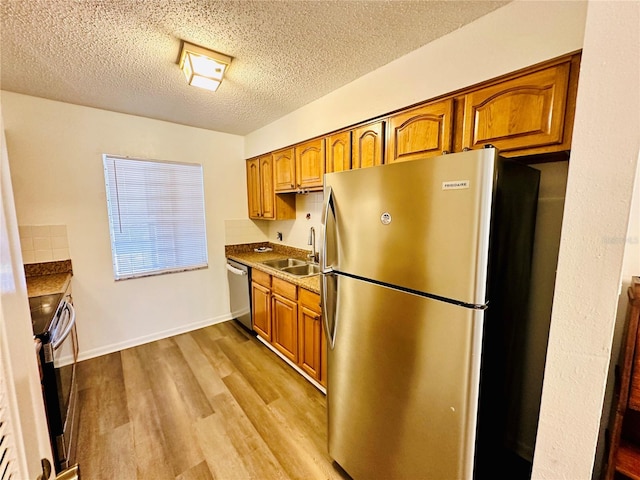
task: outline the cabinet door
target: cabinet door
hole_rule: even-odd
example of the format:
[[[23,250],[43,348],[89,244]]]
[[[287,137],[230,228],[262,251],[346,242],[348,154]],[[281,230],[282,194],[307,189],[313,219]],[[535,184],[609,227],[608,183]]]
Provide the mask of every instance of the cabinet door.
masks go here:
[[[274,187],[276,192],[283,191],[293,191],[296,187],[294,148],[288,148],[273,153]]]
[[[351,169],[351,131],[346,131],[329,136],[326,140],[326,173],[343,171]]]
[[[464,96],[463,147],[480,148],[487,144],[491,144],[503,152],[544,147],[563,143],[563,138],[570,68],[570,63],[564,63],[472,92]]]
[[[384,120],[357,128],[352,131],[352,150],[353,154],[352,163],[352,168],[363,168],[382,165],[384,161]]]
[[[275,208],[275,194],[273,180],[273,162],[272,157],[270,155],[259,158],[260,166],[261,201],[262,210],[261,215],[262,218],[271,219],[275,219],[276,215]]]
[[[322,323],[320,300],[320,295],[305,289],[300,289],[299,296],[299,366],[310,376],[322,384],[326,386],[326,343]]]
[[[321,373],[321,359],[322,335],[321,314],[301,304],[299,315],[299,364],[302,369],[313,378],[319,381]]]
[[[282,354],[296,364],[298,360],[298,326],[297,305],[295,302],[273,293],[271,299],[272,305],[272,328],[273,326],[271,341],[273,346],[279,350]]]
[[[249,218],[261,218],[262,209],[261,202],[261,189],[260,166],[260,162],[258,158],[252,159],[246,161],[247,179],[248,205]]]
[[[453,99],[446,100],[426,105],[394,116],[389,119],[389,142],[387,150],[386,163],[405,161],[440,155],[445,151],[451,152],[453,136],[452,122],[453,114]]]
[[[325,157],[324,138],[309,141],[301,144],[295,147],[297,187],[305,189],[316,188],[320,189],[323,185],[323,178],[325,166]]]
[[[272,337],[271,324],[271,314],[270,289],[252,281],[252,323],[253,329],[257,334],[270,341]]]

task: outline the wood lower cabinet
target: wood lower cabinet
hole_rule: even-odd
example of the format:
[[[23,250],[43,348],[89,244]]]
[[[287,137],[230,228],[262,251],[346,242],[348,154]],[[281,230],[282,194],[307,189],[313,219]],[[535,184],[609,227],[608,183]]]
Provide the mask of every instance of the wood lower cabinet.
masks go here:
[[[384,137],[385,121],[379,121],[356,128],[352,130],[352,169],[365,168],[384,164]]]
[[[280,296],[276,294],[272,294],[272,324],[273,328],[272,335],[272,345],[292,361],[297,363],[298,359],[298,349],[297,340],[298,336],[297,305],[295,302]]]
[[[608,441],[609,452],[603,476],[604,480],[618,480],[627,479],[640,480],[640,277],[635,276],[632,280],[632,284],[628,289],[628,303],[623,342],[621,347],[619,361],[616,367],[616,374],[615,395],[612,407]]]
[[[327,385],[327,344],[323,330],[319,295],[280,278],[272,276],[260,270],[252,269],[252,323],[254,331],[301,371],[323,386]]]
[[[324,373],[322,366],[323,358],[326,363],[326,345],[323,341],[323,334],[320,304],[320,296],[312,292],[300,288],[299,317],[299,365],[306,373],[324,385],[322,375]]]
[[[259,272],[253,269],[251,304],[252,306],[252,326],[255,332],[267,340],[271,342],[272,334],[271,292],[270,283],[271,279],[269,275]]]
[[[429,104],[391,116],[388,121],[389,137],[387,148],[386,163],[405,161],[440,155],[444,152],[451,152],[453,139],[453,98]]]
[[[272,334],[271,343],[277,349],[286,357],[294,363],[298,363],[298,316],[297,293],[297,287],[281,279],[273,277],[272,282],[272,296],[271,300],[272,322]]]
[[[351,168],[351,131],[346,131],[331,135],[326,138],[326,173],[338,172],[352,169]]]
[[[576,87],[578,67],[570,57],[563,62],[472,91],[463,97],[462,148],[482,148],[489,143],[505,154],[511,152],[518,155],[542,153],[569,149],[573,122],[574,100],[568,101],[569,97],[574,98],[574,91]]]

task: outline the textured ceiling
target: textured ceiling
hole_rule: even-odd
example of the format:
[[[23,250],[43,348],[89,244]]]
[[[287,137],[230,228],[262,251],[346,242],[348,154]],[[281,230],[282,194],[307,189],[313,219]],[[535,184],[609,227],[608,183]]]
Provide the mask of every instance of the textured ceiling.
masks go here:
[[[308,0],[286,1],[239,0],[235,1],[177,0],[0,0],[1,12],[1,89],[71,103],[142,116],[234,134],[247,134],[383,65],[504,5],[509,1],[355,0],[314,1]],[[181,39],[234,57],[223,83],[216,93],[188,86],[177,65]]]

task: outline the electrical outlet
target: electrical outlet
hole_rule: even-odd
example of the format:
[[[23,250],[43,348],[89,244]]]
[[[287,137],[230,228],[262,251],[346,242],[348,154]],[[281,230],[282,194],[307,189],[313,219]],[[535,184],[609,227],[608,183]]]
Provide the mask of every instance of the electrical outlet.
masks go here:
[[[283,236],[282,232],[277,232],[277,240],[281,241],[283,240]]]

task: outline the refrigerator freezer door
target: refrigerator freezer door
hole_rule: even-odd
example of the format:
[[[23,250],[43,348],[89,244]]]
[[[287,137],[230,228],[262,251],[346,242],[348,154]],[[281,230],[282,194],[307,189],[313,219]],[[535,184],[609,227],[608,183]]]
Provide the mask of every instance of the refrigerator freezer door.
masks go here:
[[[328,365],[328,388],[329,454],[355,479],[377,478],[384,479],[468,479],[472,476],[480,348],[483,312],[411,294],[337,274],[337,290],[334,348],[329,350]]]
[[[484,304],[486,299],[486,279],[492,194],[497,153],[495,149],[484,149],[420,160],[325,175],[325,192],[331,190],[332,205],[325,206],[326,262],[333,270],[417,291],[424,292],[470,304]],[[334,220],[335,230],[327,228]]]

